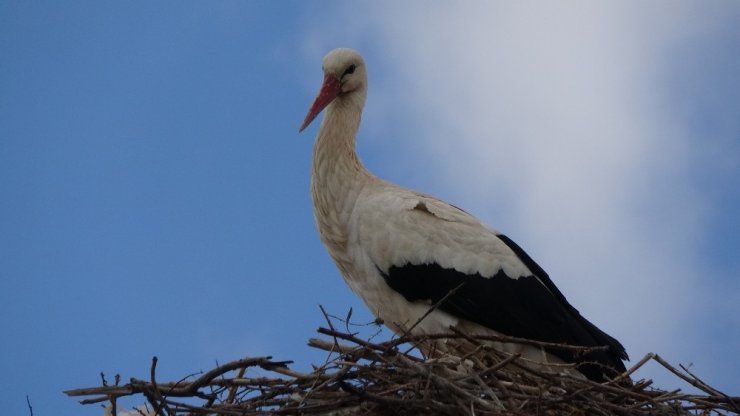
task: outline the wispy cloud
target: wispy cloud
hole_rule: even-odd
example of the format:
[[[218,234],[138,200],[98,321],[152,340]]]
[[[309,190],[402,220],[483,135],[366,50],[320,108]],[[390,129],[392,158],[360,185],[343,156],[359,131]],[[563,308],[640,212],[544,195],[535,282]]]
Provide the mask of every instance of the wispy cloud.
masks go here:
[[[686,3],[572,2],[568,3],[492,2],[469,3],[375,4],[363,10],[342,9],[343,16],[363,16],[359,26],[338,29],[337,39],[314,39],[313,46],[327,44],[326,49],[356,41],[370,52],[371,95],[363,138],[416,151],[402,154],[410,172],[424,172],[413,180],[417,185],[435,188],[519,241],[549,272],[574,305],[597,324],[625,342],[634,359],[649,351],[658,351],[680,362],[694,361],[701,345],[686,339],[687,326],[693,329],[708,306],[709,293],[699,284],[700,262],[694,253],[705,237],[700,219],[706,208],[690,167],[701,162],[691,150],[698,139],[676,116],[675,104],[670,102],[671,54],[686,39],[715,30],[717,22],[727,18],[721,11]],[[389,139],[389,125],[399,129]]]

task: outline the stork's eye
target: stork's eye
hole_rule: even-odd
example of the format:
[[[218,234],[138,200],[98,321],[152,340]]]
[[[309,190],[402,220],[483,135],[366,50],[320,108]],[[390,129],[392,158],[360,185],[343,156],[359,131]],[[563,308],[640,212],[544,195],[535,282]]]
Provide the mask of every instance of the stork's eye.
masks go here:
[[[351,64],[344,72],[342,76],[343,76],[354,73],[356,69],[356,65],[355,64]]]

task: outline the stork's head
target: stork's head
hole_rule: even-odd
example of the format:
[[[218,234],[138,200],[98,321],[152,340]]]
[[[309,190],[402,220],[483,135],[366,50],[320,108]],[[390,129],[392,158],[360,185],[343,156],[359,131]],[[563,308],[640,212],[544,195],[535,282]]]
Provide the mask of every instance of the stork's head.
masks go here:
[[[323,58],[324,81],[318,95],[314,101],[299,131],[303,131],[323,109],[338,97],[349,96],[354,93],[362,93],[362,103],[364,103],[364,95],[367,89],[367,74],[364,60],[355,50],[347,48],[339,48],[331,51]]]

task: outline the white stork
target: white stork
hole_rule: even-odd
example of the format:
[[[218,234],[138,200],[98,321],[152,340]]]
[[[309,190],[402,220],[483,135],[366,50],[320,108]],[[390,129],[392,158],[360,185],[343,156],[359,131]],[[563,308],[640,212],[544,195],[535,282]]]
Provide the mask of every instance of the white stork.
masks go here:
[[[377,178],[365,168],[356,154],[355,143],[368,88],[366,66],[362,57],[353,49],[341,48],[330,51],[323,59],[324,82],[300,129],[302,132],[323,109],[325,114],[314,145],[311,187],[315,216],[321,239],[352,290],[360,296],[373,313],[397,333],[445,333],[452,326],[472,334],[500,334],[537,340],[583,346],[608,346],[608,351],[599,351],[577,358],[570,352],[556,349],[542,350],[521,344],[495,343],[497,349],[510,353],[519,353],[542,366],[558,363],[577,363],[579,371],[589,379],[600,381],[626,370],[623,362],[627,357],[624,346],[589,322],[570,304],[541,267],[508,237],[486,226],[465,211],[430,196],[403,188]],[[430,305],[437,305],[430,313]]]

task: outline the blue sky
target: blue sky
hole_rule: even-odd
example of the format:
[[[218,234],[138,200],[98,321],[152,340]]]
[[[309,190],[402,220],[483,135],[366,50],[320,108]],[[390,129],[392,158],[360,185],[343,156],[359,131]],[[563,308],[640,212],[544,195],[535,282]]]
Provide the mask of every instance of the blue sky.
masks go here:
[[[0,327],[2,334],[0,401],[8,414],[27,414],[26,394],[37,414],[101,414],[99,407],[82,407],[60,391],[99,384],[99,374],[146,377],[151,356],[159,356],[160,380],[173,379],[248,354],[295,360],[299,369],[324,358],[304,345],[323,321],[318,304],[341,316],[352,306],[358,323],[372,318],[342,281],[316,235],[308,189],[311,147],[318,122],[301,135],[296,132],[321,82],[320,58],[333,47],[350,46],[363,52],[370,70],[370,91],[358,147],[366,166],[383,178],[448,199],[513,237],[539,261],[578,310],[624,343],[634,360],[653,350],[675,363],[689,364],[703,379],[731,393],[740,393],[740,259],[740,12],[736,2],[572,2],[565,5],[530,3],[426,3],[180,2],[3,2],[0,7]],[[654,366],[641,373],[667,387],[683,387]]]

